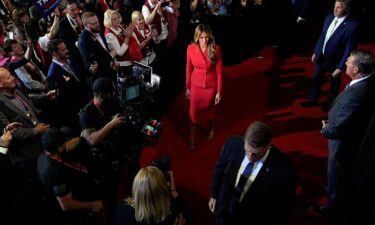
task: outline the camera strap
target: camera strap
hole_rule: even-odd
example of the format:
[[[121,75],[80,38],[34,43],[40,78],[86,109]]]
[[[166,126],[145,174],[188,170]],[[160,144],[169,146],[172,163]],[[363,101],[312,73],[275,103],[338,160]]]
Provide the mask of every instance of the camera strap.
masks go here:
[[[78,171],[84,173],[88,174],[88,171],[86,167],[80,163],[71,162],[63,161],[59,156],[51,154],[47,152],[46,153],[51,159],[56,161],[68,167]]]
[[[104,118],[105,116],[104,112],[100,109],[100,107],[96,101],[94,97],[93,99],[93,103],[99,112]]]

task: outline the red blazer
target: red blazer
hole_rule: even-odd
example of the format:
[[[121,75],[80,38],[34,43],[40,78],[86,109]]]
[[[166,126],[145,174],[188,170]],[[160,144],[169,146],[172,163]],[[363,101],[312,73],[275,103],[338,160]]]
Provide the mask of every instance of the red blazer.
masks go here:
[[[206,88],[213,87],[217,86],[217,93],[221,93],[222,89],[222,72],[223,68],[222,61],[222,57],[220,47],[216,44],[216,52],[217,60],[216,64],[212,64],[208,57],[207,52],[202,53],[198,44],[190,44],[187,49],[186,75],[186,88],[190,90],[191,84],[199,87]]]

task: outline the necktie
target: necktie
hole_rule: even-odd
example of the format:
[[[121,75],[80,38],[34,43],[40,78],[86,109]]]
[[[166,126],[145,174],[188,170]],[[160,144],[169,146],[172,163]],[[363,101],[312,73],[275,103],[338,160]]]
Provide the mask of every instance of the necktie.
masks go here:
[[[229,210],[231,213],[235,213],[236,212],[239,205],[240,199],[241,196],[246,183],[248,179],[252,172],[254,163],[253,162],[249,162],[246,167],[244,171],[241,175],[239,180],[232,195],[229,206]]]
[[[329,34],[328,37],[329,39],[330,35],[331,37],[336,28],[338,21],[339,20],[335,18],[333,22],[333,24],[332,29],[331,29]]]
[[[333,24],[328,28],[325,38],[322,50],[323,54],[325,52],[325,48],[328,41],[334,32],[338,23],[338,19],[336,17],[333,21]]]
[[[66,71],[70,73],[69,74],[73,76],[78,82],[79,80],[78,78],[73,71],[68,64],[64,64],[63,66]]]
[[[253,168],[253,162],[249,162],[246,167],[244,171],[240,177],[238,184],[237,183],[236,188],[235,195],[239,195],[238,198],[241,196],[243,189],[244,188],[249,176],[250,176],[251,173]]]

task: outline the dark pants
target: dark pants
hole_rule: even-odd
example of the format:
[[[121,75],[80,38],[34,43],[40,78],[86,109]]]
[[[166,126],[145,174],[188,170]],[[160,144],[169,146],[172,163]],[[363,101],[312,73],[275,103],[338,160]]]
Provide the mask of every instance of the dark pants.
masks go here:
[[[332,103],[337,96],[338,95],[341,82],[341,78],[339,77],[333,77],[331,76],[332,72],[337,68],[329,68],[329,66],[324,63],[320,63],[315,65],[315,71],[312,78],[312,86],[309,99],[312,101],[318,102],[321,94],[321,88],[324,81],[324,78],[327,73],[329,73],[328,77],[329,81],[329,89],[327,99],[329,105]]]

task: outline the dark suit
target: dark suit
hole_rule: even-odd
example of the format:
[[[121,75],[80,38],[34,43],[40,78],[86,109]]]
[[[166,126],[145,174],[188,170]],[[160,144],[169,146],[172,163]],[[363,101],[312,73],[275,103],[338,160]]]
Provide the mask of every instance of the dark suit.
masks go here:
[[[238,171],[245,156],[244,143],[243,137],[233,136],[226,141],[216,165],[212,182],[211,193],[211,197],[216,199],[216,209],[215,213],[217,218],[217,224],[274,224],[282,224],[289,211],[293,205],[295,198],[295,170],[291,164],[280,151],[273,147],[270,152],[257,176],[240,203],[238,211],[235,218],[230,219],[231,217],[228,209],[228,205],[235,187],[236,178]]]
[[[345,65],[346,61],[355,45],[355,33],[359,24],[349,15],[344,20],[336,29],[327,41],[324,52],[322,52],[325,38],[329,27],[335,17],[333,14],[328,14],[325,19],[322,31],[319,38],[314,51],[315,57],[315,71],[313,75],[312,90],[311,88],[310,99],[312,101],[318,102],[320,95],[321,88],[324,78],[325,72],[332,73],[336,68],[344,72],[346,67]],[[334,78],[330,78],[330,87],[328,95],[328,103],[331,104],[339,92],[341,80],[339,76]]]
[[[79,27],[78,30],[77,30],[72,27],[67,17],[66,16],[60,20],[59,29],[58,34],[60,38],[64,40],[64,44],[65,43],[70,54],[74,56],[77,59],[81,61],[81,56],[79,52],[78,48],[76,45],[76,43],[80,34]]]
[[[99,77],[110,77],[113,79],[115,74],[111,67],[113,61],[112,57],[108,51],[107,52],[108,46],[106,40],[102,34],[100,35],[107,49],[104,49],[102,46],[88,30],[84,29],[80,35],[78,41],[78,46],[79,50],[84,62],[86,69],[89,70],[90,64],[94,61],[96,61],[98,65],[98,68],[95,74],[92,76],[90,81],[88,81],[90,89],[92,87],[92,83]]]
[[[78,116],[79,110],[85,106],[89,101],[91,92],[89,92],[84,80],[84,76],[81,76],[82,72],[76,65],[73,59],[69,65],[74,74],[71,74],[58,64],[53,61],[49,69],[47,78],[50,89],[56,89],[58,92],[57,98],[57,102],[54,115],[55,115],[54,119],[56,124],[51,124],[55,127],[68,126],[76,131],[80,131]]]
[[[328,115],[328,121],[329,125],[321,130],[321,132],[328,140],[328,147],[329,151],[328,162],[328,187],[329,207],[331,207],[334,202],[346,176],[350,168],[352,162],[356,155],[356,150],[359,146],[361,140],[369,122],[373,111],[371,104],[374,100],[368,98],[369,84],[370,80],[375,77],[370,77],[366,79],[354,84],[343,91],[335,100],[331,106]]]

